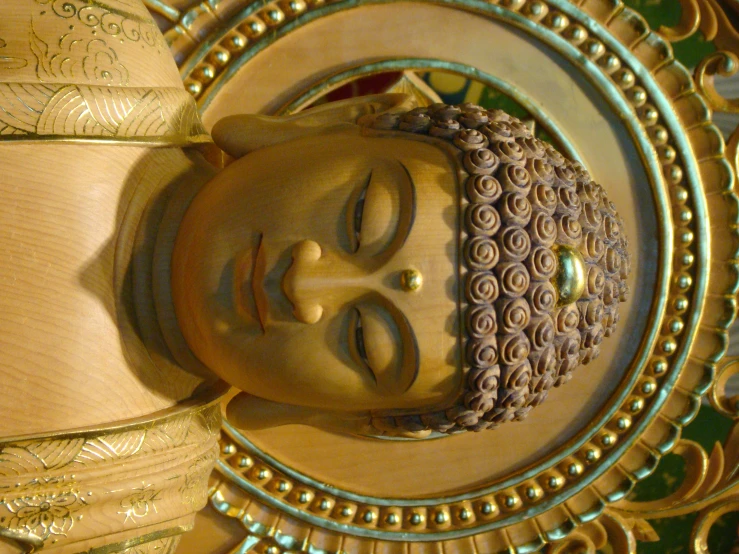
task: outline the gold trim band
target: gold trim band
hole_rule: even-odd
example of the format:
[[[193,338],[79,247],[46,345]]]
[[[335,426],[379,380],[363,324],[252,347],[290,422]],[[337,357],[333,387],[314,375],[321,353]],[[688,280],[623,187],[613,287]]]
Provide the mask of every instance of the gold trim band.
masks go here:
[[[174,87],[160,88],[135,88],[61,84],[19,83],[0,83],[0,141],[59,140],[89,140],[106,142],[139,143],[162,145],[183,145],[210,142],[210,138],[201,121],[194,99],[183,89]]]
[[[108,554],[119,553],[124,554],[128,553],[149,552],[140,549],[132,550],[136,547],[157,541],[159,544],[154,545],[156,549],[151,549],[151,552],[162,552],[162,554],[167,552],[166,548],[171,548],[170,553],[175,550],[181,535],[192,530],[193,525],[180,525],[175,527],[160,530],[119,542],[90,550],[87,554]]]
[[[194,513],[207,503],[208,478],[218,457],[218,435],[221,422],[219,397],[224,388],[216,386],[205,394],[173,409],[106,428],[86,429],[21,440],[11,440],[0,442],[0,535],[30,546],[48,548],[65,548],[82,543],[105,552],[108,543],[117,538],[119,547],[121,534],[139,533],[147,528],[167,526],[175,519],[189,526]],[[114,533],[101,533],[98,521],[114,522]],[[120,550],[130,547],[124,543]]]

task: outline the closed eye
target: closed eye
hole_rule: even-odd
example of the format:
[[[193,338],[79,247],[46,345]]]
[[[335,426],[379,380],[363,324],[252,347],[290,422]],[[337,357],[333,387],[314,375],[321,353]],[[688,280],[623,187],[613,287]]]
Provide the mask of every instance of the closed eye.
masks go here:
[[[349,330],[349,341],[350,351],[355,360],[367,369],[373,380],[377,382],[376,376],[370,365],[366,349],[366,343],[361,313],[358,308],[352,308]]]
[[[417,376],[419,359],[415,337],[407,321],[404,316],[388,306],[384,300],[378,298],[376,302],[365,301],[351,309],[348,333],[349,351],[357,366],[365,370],[382,393],[391,395],[402,394],[411,386]]]
[[[355,205],[353,220],[354,243],[353,244],[355,253],[361,244],[361,231],[363,214],[367,190],[371,179],[371,172],[367,182],[367,183],[363,188],[359,196]]]
[[[362,322],[361,313],[359,310],[355,309],[356,312],[355,327],[354,329],[357,353],[361,359],[365,364],[369,365],[369,362],[367,356],[365,344],[364,333]]]
[[[366,259],[390,252],[395,252],[403,243],[412,227],[415,210],[415,189],[407,169],[398,162],[388,162],[378,161],[352,194],[345,212],[349,252],[359,254]]]

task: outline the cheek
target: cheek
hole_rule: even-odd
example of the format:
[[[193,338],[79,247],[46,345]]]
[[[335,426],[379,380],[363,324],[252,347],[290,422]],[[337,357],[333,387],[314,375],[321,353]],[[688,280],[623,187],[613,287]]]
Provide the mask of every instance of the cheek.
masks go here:
[[[350,241],[347,223],[347,213],[351,188],[347,185],[328,190],[325,185],[306,183],[302,187],[288,194],[284,192],[278,195],[264,189],[259,195],[256,191],[249,191],[250,201],[243,214],[244,220],[249,220],[259,233],[263,233],[267,244],[288,248],[300,241],[308,239],[318,242],[322,248],[344,252],[350,252]]]
[[[374,398],[373,385],[362,368],[355,367],[345,348],[345,342],[337,334],[337,325],[320,322],[314,325],[287,323],[270,328],[267,334],[245,340],[232,336],[222,342],[223,351],[229,353],[230,358],[228,378],[238,387],[255,395],[275,401],[303,405],[342,409],[353,408],[351,399],[368,401]]]

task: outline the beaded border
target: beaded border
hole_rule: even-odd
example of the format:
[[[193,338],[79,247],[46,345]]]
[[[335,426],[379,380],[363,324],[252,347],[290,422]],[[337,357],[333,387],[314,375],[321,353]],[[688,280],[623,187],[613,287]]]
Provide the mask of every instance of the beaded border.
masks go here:
[[[609,494],[594,494],[594,512],[569,518],[581,522],[592,518],[605,504],[622,498],[635,482],[652,472],[660,456],[675,444],[682,426],[691,419],[710,381],[705,378],[703,363],[695,359],[688,362],[700,377],[688,377],[676,387],[684,399],[682,413],[667,413],[644,420],[643,414],[652,406],[659,385],[673,381],[670,361],[683,357],[678,337],[685,332],[686,317],[698,321],[699,311],[688,313],[692,295],[702,296],[704,285],[694,283],[691,271],[703,253],[695,242],[696,232],[705,233],[705,223],[692,221],[696,200],[682,183],[684,174],[677,152],[676,139],[671,136],[640,80],[644,67],[626,68],[621,56],[592,35],[585,25],[571,21],[575,7],[550,10],[551,2],[516,0],[499,3],[536,23],[541,23],[577,47],[619,86],[645,128],[662,166],[663,177],[670,188],[677,246],[673,259],[674,267],[670,291],[672,299],[647,371],[641,376],[628,399],[607,425],[575,454],[537,477],[492,497],[435,507],[425,519],[419,510],[392,511],[392,506],[383,508],[386,519],[380,520],[380,511],[368,522],[357,504],[356,512],[322,492],[301,491],[283,475],[238,447],[235,440],[224,440],[224,458],[219,469],[236,477],[246,476],[251,484],[269,491],[295,505],[337,522],[379,527],[385,530],[415,531],[423,525],[430,532],[459,526],[468,528],[476,521],[491,521],[541,502],[548,493],[561,490],[568,481],[575,481],[610,450],[622,444],[628,446],[627,436],[637,428],[653,422],[662,427],[661,440],[652,446],[640,439],[633,447],[641,451],[643,464],[637,468],[622,468],[617,462],[612,469],[630,484]],[[270,29],[275,29],[322,4],[294,0],[286,3],[270,4],[249,15],[234,29],[229,30],[209,51],[207,60],[186,65],[184,73],[187,89],[204,104],[206,91],[225,71],[233,54],[244,50],[249,43],[256,41]],[[628,51],[648,57],[648,48],[664,54],[651,62],[647,75],[672,64],[673,71],[684,74],[680,90],[670,90],[677,104],[698,104],[692,115],[699,120],[683,122],[689,130],[702,124],[704,133],[717,135],[713,127],[705,124],[711,117],[694,89],[686,71],[673,60],[669,46],[653,35],[641,16],[618,5],[607,13],[597,11],[592,14],[607,25],[620,18],[631,24],[632,29],[619,29],[628,42]],[[701,353],[710,372],[725,348],[725,329],[731,317],[720,320],[720,327],[713,329],[715,350]],[[733,177],[722,156],[723,146],[719,136],[713,151],[704,153],[698,161],[703,164],[713,154],[724,173],[722,182],[713,193],[732,194],[722,189]],[[713,293],[711,297],[720,297],[727,308],[734,303],[723,294]],[[540,536],[553,541],[558,533],[541,531]]]
[[[677,151],[671,142],[668,131],[660,122],[657,108],[649,103],[646,90],[640,86],[634,72],[623,66],[623,62],[601,42],[591,37],[584,26],[570,22],[566,14],[531,7],[520,11],[530,19],[540,21],[578,47],[591,60],[597,63],[623,91],[644,126],[650,128],[650,138],[663,166],[663,176],[673,188],[673,207],[681,207],[677,220],[682,223],[675,231],[682,248],[675,256],[676,267],[682,269],[673,280],[671,294],[678,294],[672,306],[674,312],[665,326],[658,342],[657,354],[649,363],[649,374],[642,377],[631,395],[603,430],[574,454],[539,476],[493,495],[486,495],[475,500],[428,506],[380,506],[344,500],[340,491],[333,495],[294,482],[285,474],[237,446],[239,441],[224,442],[222,462],[219,466],[227,474],[247,479],[249,483],[298,508],[338,523],[392,531],[423,533],[447,530],[456,527],[473,527],[474,523],[493,521],[540,503],[548,493],[561,491],[568,482],[576,481],[608,451],[614,448],[632,426],[634,417],[643,411],[648,400],[657,391],[658,383],[668,372],[667,358],[672,356],[678,349],[676,337],[683,331],[684,323],[680,316],[687,311],[693,282],[687,270],[694,264],[695,254],[691,249],[695,235],[690,226],[694,214],[689,206],[690,195],[687,188],[677,186],[683,179],[683,168],[676,163]],[[266,6],[256,15],[265,19],[262,28],[253,19],[243,24],[254,30],[272,28],[288,19],[285,15],[277,15],[276,6]],[[626,471],[623,476],[633,484],[651,472],[661,453],[666,453],[676,441],[677,436],[659,451],[649,452],[654,461],[648,464],[649,472],[638,471],[634,480]],[[610,495],[609,502],[625,496],[627,489],[622,489],[616,496]],[[535,6],[546,6],[545,2],[531,2]],[[234,429],[225,427],[233,439]],[[215,80],[216,74],[207,82]]]

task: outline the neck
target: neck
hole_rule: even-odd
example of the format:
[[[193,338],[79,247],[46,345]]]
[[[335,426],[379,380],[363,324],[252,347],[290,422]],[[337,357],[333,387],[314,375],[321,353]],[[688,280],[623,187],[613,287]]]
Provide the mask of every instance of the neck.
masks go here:
[[[189,348],[179,328],[172,301],[170,284],[172,251],[180,223],[192,200],[204,185],[216,174],[217,170],[206,162],[196,151],[184,151],[177,163],[177,171],[159,181],[161,186],[152,192],[139,218],[131,259],[133,294],[133,307],[138,330],[151,358],[160,369],[166,370],[174,366],[212,382],[216,378],[195,356]]]

